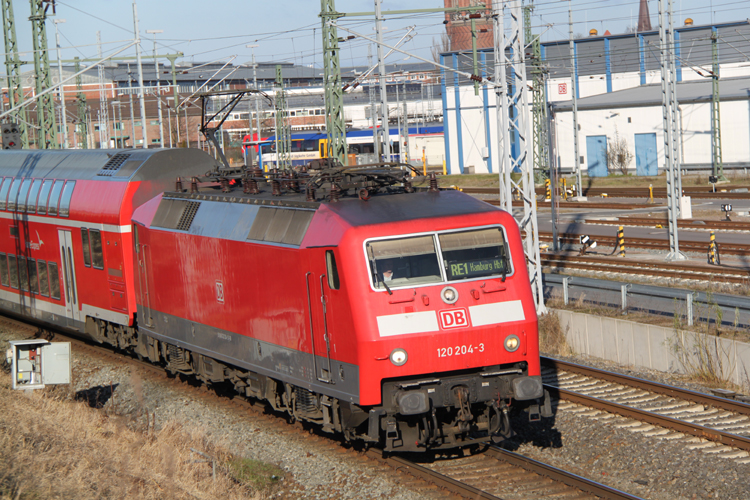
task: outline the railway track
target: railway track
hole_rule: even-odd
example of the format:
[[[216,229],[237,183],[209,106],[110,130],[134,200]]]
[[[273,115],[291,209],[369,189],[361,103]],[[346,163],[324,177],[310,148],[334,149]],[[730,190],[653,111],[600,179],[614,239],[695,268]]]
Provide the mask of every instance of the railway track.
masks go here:
[[[743,285],[750,284],[750,272],[746,270],[733,268],[685,262],[678,263],[658,262],[625,259],[617,257],[562,254],[547,252],[541,252],[542,265],[553,271],[562,273],[572,269],[588,271],[665,277],[676,279],[707,281],[715,283],[727,283]]]
[[[493,447],[480,453],[454,461],[433,462],[430,466],[421,465],[405,457],[384,455],[381,450],[371,448],[364,455],[369,460],[384,464],[397,472],[407,474],[407,479],[401,482],[418,490],[433,489],[432,498],[503,499],[526,499],[530,493],[535,498],[559,498],[561,494],[567,499],[594,499],[629,500],[639,498],[520,455]],[[267,406],[261,403],[237,397],[225,397],[209,390],[205,384],[196,385],[179,377],[173,378],[160,366],[122,354],[77,338],[61,331],[47,332],[57,340],[70,341],[76,352],[83,352],[140,369],[171,383],[195,397],[247,416],[248,411],[285,431],[302,432],[313,446],[325,448],[329,451],[352,454],[352,460],[361,458],[362,454],[353,449],[345,449],[326,436],[320,436],[314,440],[300,424],[289,425],[284,418],[267,414]],[[0,323],[24,331],[30,336],[40,334],[43,330],[36,326],[11,318],[0,315]],[[475,474],[479,463],[489,468],[481,481]]]
[[[750,186],[733,186],[730,188],[718,187],[715,193],[710,186],[706,187],[700,186],[692,186],[690,187],[683,187],[683,193],[691,198],[710,199],[745,199],[750,198],[750,193],[746,192],[731,192],[731,190],[740,189],[750,189]],[[649,198],[650,195],[648,187],[616,187],[596,188],[592,187],[583,189],[583,195],[589,197],[601,196],[605,193],[608,197],[629,198]],[[466,187],[461,190],[468,194],[498,194],[498,188],[476,188]],[[653,189],[653,198],[667,198],[666,188],[661,187],[657,187]],[[544,195],[546,190],[542,187],[535,190],[537,195]]]
[[[571,404],[594,408],[586,414],[594,418],[607,418],[606,413],[627,417],[618,426],[651,437],[668,440],[682,440],[689,449],[696,449],[726,459],[732,459],[744,464],[750,463],[750,405],[743,402],[696,392],[550,358],[542,358],[543,371],[542,376],[546,387],[560,399]],[[571,407],[558,405],[558,409]]]
[[[678,220],[678,228],[700,230],[705,230],[746,231],[750,231],[750,222],[718,220],[691,219],[685,220]],[[621,226],[654,227],[667,227],[668,223],[667,219],[642,217],[621,217],[616,220],[592,219],[585,219],[582,223],[591,224]]]
[[[637,248],[659,250],[669,250],[669,240],[656,238],[630,237],[626,238],[626,244],[628,248]],[[746,244],[732,243],[720,243],[720,250],[722,255],[729,255],[746,256],[750,255],[750,245]],[[708,247],[708,241],[704,242],[697,242],[680,239],[680,250],[705,254]],[[559,233],[559,240],[562,244],[573,245],[581,244],[579,240],[580,235],[576,233]],[[616,240],[616,236],[596,235],[595,239],[599,245],[604,247],[611,246],[613,249]],[[540,231],[539,236],[542,241],[552,241],[552,232]]]

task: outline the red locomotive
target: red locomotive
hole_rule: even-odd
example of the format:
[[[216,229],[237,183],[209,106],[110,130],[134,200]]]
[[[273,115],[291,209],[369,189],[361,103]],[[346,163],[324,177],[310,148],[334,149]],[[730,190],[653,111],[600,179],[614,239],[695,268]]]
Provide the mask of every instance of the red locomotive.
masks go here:
[[[191,374],[208,383],[230,382],[240,394],[268,401],[273,408],[347,437],[381,444],[386,450],[409,451],[461,447],[509,434],[509,407],[528,407],[531,419],[538,415],[543,397],[538,353],[537,320],[517,224],[509,214],[457,191],[414,190],[408,170],[383,166],[345,167],[321,164],[318,170],[262,173],[257,169],[222,170],[212,158],[197,150],[116,151],[115,154],[48,152],[3,153],[0,170],[6,177],[0,188],[1,215],[13,236],[0,247],[0,304],[5,311],[70,328],[162,364],[170,371]],[[122,154],[130,154],[110,176],[104,166]],[[177,176],[191,180],[189,189],[171,190]]]

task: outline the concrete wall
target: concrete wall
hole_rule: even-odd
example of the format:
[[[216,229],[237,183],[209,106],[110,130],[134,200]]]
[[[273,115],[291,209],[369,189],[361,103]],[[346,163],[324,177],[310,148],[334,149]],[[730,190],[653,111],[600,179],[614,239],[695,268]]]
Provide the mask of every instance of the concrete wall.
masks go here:
[[[588,355],[616,362],[622,365],[646,368],[672,373],[689,374],[699,365],[698,356],[702,353],[709,353],[711,361],[724,378],[740,386],[750,389],[750,344],[729,339],[683,331],[677,331],[673,328],[650,325],[614,318],[604,317],[564,310],[552,310],[558,315],[570,345],[576,353]]]

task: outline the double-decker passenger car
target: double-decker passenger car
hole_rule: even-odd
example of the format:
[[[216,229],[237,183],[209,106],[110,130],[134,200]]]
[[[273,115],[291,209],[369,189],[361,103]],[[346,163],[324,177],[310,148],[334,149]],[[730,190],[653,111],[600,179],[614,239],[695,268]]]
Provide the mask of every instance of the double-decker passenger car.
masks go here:
[[[205,153],[193,150],[55,150],[51,151],[5,150],[0,155],[0,310],[87,334],[100,341],[107,337],[125,347],[135,336],[135,298],[133,292],[133,248],[131,236],[131,216],[134,208],[167,189],[174,189],[176,177],[198,175],[215,168],[215,161]]]

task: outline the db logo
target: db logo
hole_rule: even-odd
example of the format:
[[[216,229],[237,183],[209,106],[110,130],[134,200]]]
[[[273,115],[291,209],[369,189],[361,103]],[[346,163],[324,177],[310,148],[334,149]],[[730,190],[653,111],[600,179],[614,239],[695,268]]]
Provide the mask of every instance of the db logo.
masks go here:
[[[558,94],[567,94],[567,84],[565,83],[562,83],[558,84]]]
[[[468,327],[469,325],[467,310],[464,307],[459,309],[445,310],[439,311],[439,316],[442,328],[445,329],[461,327]]]
[[[217,302],[221,304],[225,303],[224,302],[224,289],[222,281],[217,280],[215,283],[216,285],[216,294]]]

